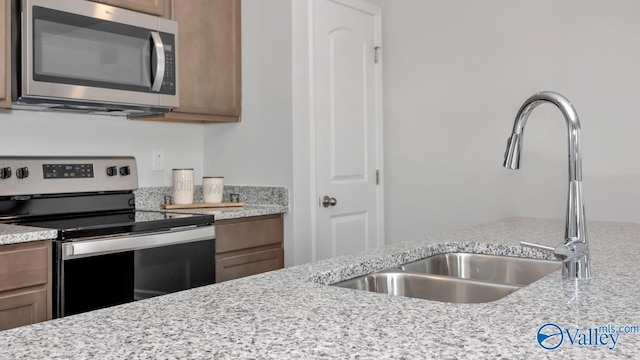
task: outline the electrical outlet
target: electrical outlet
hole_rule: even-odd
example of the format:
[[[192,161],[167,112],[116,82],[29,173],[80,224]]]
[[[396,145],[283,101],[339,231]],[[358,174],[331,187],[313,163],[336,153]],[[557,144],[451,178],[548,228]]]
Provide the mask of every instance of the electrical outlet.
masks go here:
[[[158,149],[152,150],[153,154],[153,160],[152,165],[153,171],[163,171],[164,169],[164,150]]]

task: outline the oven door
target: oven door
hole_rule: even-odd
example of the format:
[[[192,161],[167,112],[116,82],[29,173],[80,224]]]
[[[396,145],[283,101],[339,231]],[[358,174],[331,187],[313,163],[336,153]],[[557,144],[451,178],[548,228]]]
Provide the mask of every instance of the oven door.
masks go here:
[[[94,103],[110,103],[153,106],[158,107],[174,107],[179,105],[176,83],[176,42],[177,24],[172,21],[88,1],[74,0],[57,1],[43,0],[23,0],[21,40],[23,62],[21,99],[40,98],[64,100],[71,99]]]
[[[144,234],[136,236],[127,236],[56,243],[56,274],[54,282],[54,317],[60,317],[125,303],[215,283],[215,230],[213,225],[183,230]]]

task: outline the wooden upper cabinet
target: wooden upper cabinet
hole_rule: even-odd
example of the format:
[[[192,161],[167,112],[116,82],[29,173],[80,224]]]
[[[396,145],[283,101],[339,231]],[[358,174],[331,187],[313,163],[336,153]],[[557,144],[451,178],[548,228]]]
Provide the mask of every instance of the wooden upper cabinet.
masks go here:
[[[11,5],[10,0],[0,0],[0,49],[4,50],[0,59],[0,108],[9,108],[11,105],[11,52],[10,36],[11,32],[10,27]]]
[[[171,0],[91,0],[93,1],[102,3],[113,6],[131,10],[141,12],[166,18],[171,18]]]
[[[204,123],[209,122],[236,122],[240,120],[241,108],[241,18],[240,0],[190,0],[186,1],[172,1],[172,19],[178,23],[178,62],[179,69],[178,74],[180,106],[161,118],[152,118],[147,120],[156,120]]]

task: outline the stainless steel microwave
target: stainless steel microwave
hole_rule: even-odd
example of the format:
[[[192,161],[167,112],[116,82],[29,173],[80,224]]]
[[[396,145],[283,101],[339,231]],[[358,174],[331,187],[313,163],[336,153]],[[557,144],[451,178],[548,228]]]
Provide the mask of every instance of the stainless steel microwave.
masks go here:
[[[179,105],[177,42],[178,26],[176,22],[158,17],[84,0],[20,0],[14,2],[12,13],[14,39],[19,48],[15,50],[16,56],[13,60],[13,107],[46,110],[70,110],[114,114],[149,114],[165,112]]]

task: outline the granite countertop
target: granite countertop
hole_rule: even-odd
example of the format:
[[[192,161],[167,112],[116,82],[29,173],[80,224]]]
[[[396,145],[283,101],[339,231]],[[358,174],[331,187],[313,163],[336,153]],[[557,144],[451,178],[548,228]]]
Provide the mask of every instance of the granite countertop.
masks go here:
[[[262,186],[232,185],[225,185],[223,199],[228,202],[230,198],[230,193],[236,193],[240,195],[240,199],[243,203],[245,207],[179,209],[163,210],[160,205],[164,202],[166,196],[171,194],[171,187],[140,188],[135,192],[136,198],[136,208],[145,210],[160,211],[165,211],[177,213],[202,214],[214,215],[215,220],[231,219],[257,216],[288,213],[289,210],[288,189],[284,187]],[[203,202],[202,187],[199,185],[194,187],[194,202]]]
[[[231,208],[201,209],[169,210],[171,212],[205,214],[213,214],[216,220],[288,213],[288,189],[284,187],[235,185],[227,185],[225,189],[225,199],[229,198],[229,193],[240,193],[241,200],[245,202],[244,207],[240,208],[235,207]],[[15,225],[0,224],[0,245],[10,244],[41,240],[57,238],[57,230]],[[137,209],[156,211],[163,211],[159,206],[164,201],[165,195],[171,194],[171,187],[143,187],[135,191]],[[198,185],[194,190],[195,201],[202,201],[202,186]]]
[[[554,323],[565,328],[597,328],[601,326],[640,326],[639,280],[635,270],[640,254],[640,224],[603,222],[588,222],[594,278],[579,282],[563,280],[558,271],[498,301],[480,304],[454,304],[378,294],[323,285],[438,253],[458,251],[544,258],[549,255],[517,246],[520,240],[556,245],[564,235],[564,220],[513,218],[468,228],[454,233],[400,243],[350,256],[345,256],[289,268],[6,331],[0,333],[0,359],[86,358],[117,359],[177,358],[181,359],[240,358],[306,359],[313,358],[456,358],[532,358],[551,357],[580,359],[609,357],[634,358],[640,351],[640,333],[619,335],[615,347],[571,345],[567,339],[557,350],[548,351],[541,348],[536,341],[537,330],[545,323]]]
[[[258,205],[246,204],[242,207],[211,208],[176,209],[167,210],[165,211],[176,213],[201,214],[214,215],[214,219],[218,220],[240,218],[255,216],[258,216],[288,213],[288,207],[279,205]]]
[[[0,245],[3,245],[42,240],[53,239],[57,237],[57,230],[27,226],[0,224]]]

